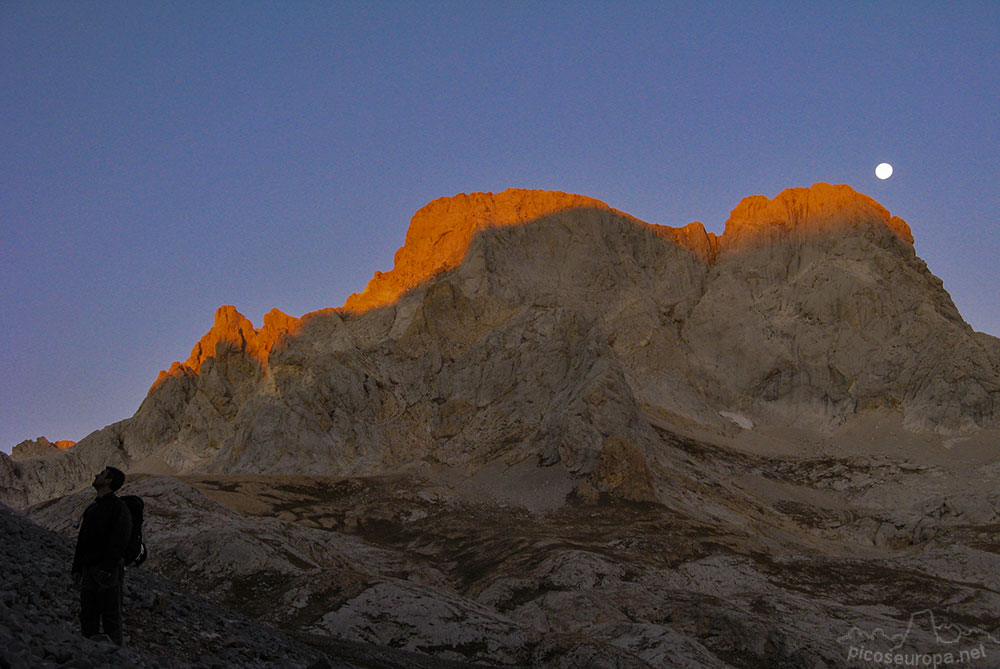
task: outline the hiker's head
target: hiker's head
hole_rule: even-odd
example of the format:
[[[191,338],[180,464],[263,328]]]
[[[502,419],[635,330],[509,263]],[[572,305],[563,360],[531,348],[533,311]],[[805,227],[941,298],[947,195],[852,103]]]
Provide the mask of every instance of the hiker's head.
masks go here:
[[[125,481],[125,473],[114,467],[108,466],[106,470],[110,479],[110,486],[112,491],[116,491],[121,488]]]
[[[97,474],[93,483],[93,487],[98,490],[106,489],[112,491],[116,491],[121,488],[125,481],[125,473],[114,467],[109,466]]]

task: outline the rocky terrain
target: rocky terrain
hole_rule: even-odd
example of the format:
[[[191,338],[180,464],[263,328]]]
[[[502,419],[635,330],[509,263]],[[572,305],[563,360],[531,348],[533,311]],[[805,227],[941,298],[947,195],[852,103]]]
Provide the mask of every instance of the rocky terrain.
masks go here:
[[[913,617],[929,610],[940,623],[912,631],[899,651],[919,655],[984,648],[984,661],[964,666],[995,667],[1000,653],[1000,499],[997,464],[987,458],[962,462],[921,462],[887,457],[790,459],[755,455],[665,434],[672,442],[671,504],[623,500],[604,493],[590,500],[570,492],[543,468],[519,470],[520,490],[492,472],[468,481],[427,480],[416,475],[350,478],[280,475],[135,476],[125,490],[147,500],[147,535],[154,552],[145,568],[315,644],[353,641],[429,655],[438,660],[508,666],[578,667],[847,667],[853,634],[904,634]],[[31,508],[32,519],[72,537],[72,522],[91,496],[84,491]]]
[[[144,570],[129,571],[125,599],[126,621],[126,647],[119,648],[106,637],[91,640],[80,637],[77,619],[79,597],[67,572],[72,560],[72,546],[67,540],[34,525],[6,507],[0,507],[0,549],[5,571],[0,591],[0,665],[7,667],[94,667],[277,666],[321,666],[322,654],[231,611],[197,597],[187,595],[168,582]]]
[[[103,635],[88,640],[78,634],[79,595],[67,572],[72,560],[72,543],[0,504],[0,554],[6,571],[0,588],[0,666],[15,669],[50,667],[94,668],[103,667],[199,668],[246,667],[305,667],[309,669],[463,669],[474,665],[448,662],[364,643],[341,642],[327,638],[313,638],[300,632],[298,640],[266,624],[186,590],[145,568],[131,568],[126,574],[124,601],[125,621],[125,646],[121,649]]]
[[[437,199],[415,215],[392,271],[378,274],[343,306],[295,318],[272,310],[260,330],[231,307],[223,307],[189,358],[161,373],[134,417],[97,431],[66,450],[27,444],[0,462],[3,501],[67,536],[89,493],[74,491],[107,463],[130,471],[129,490],[146,498],[153,572],[313,644],[364,643],[450,662],[511,666],[867,667],[875,653],[952,654],[967,666],[1000,666],[1000,547],[995,536],[1000,525],[1000,340],[971,330],[914,249],[910,227],[875,202],[845,186],[820,185],[741,201],[719,237],[695,223],[678,229],[645,223],[582,195],[514,190]]]

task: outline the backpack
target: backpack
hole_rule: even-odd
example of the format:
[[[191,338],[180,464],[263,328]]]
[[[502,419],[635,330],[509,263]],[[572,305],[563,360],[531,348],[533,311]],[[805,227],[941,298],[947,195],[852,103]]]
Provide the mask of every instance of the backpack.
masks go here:
[[[139,566],[148,558],[148,552],[142,538],[142,528],[144,517],[144,501],[136,495],[128,495],[120,498],[131,514],[132,526],[130,536],[124,554],[125,566]]]

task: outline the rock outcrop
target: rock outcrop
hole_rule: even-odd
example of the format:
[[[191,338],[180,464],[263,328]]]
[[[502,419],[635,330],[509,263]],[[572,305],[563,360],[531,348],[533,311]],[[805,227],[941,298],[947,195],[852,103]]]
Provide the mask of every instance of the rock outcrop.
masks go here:
[[[946,432],[998,427],[998,339],[973,332],[961,317],[941,283],[915,254],[909,227],[872,200],[844,186],[815,185],[810,189],[790,189],[771,201],[759,196],[745,199],[731,214],[703,295],[683,324],[682,337],[688,341],[715,398],[757,416],[817,427],[875,409],[899,410],[913,429]]]
[[[499,194],[485,193],[462,194],[438,199],[421,208],[412,218],[403,247],[395,254],[393,271],[385,273],[377,272],[362,293],[350,295],[345,304],[344,309],[351,312],[363,312],[375,307],[391,304],[407,291],[413,289],[440,274],[459,266],[475,236],[481,231],[496,227],[521,225],[555,213],[577,209],[611,210],[607,205],[593,198],[556,192],[510,189]]]
[[[199,340],[185,363],[174,362],[169,370],[161,371],[151,390],[155,389],[170,377],[181,377],[199,373],[206,360],[224,357],[230,351],[234,351],[265,369],[270,353],[284,336],[294,334],[301,321],[274,308],[264,316],[264,323],[261,329],[255,329],[250,321],[231,306],[223,306],[217,310],[212,328]]]
[[[416,213],[392,271],[376,275],[362,294],[351,296],[343,308],[292,318],[274,309],[258,330],[232,307],[220,307],[213,326],[185,361],[162,372],[134,417],[89,436],[58,459],[25,460],[3,468],[7,500],[38,500],[85,482],[93,464],[105,461],[155,472],[269,472],[364,475],[410,468],[443,467],[469,477],[494,463],[534,462],[557,467],[584,493],[618,491],[627,498],[652,499],[642,471],[654,467],[665,446],[653,426],[725,438],[772,429],[807,430],[820,442],[872,414],[902,420],[911,435],[932,434],[939,442],[1000,427],[1000,339],[973,332],[961,318],[941,283],[916,256],[907,224],[849,186],[817,185],[746,199],[735,208],[721,238],[706,232],[699,223],[677,228],[647,224],[590,198],[562,193],[515,190],[438,199]]]
[[[647,469],[626,442],[609,439],[586,486],[569,500],[533,510],[503,501],[505,495],[485,476],[447,481],[413,474],[351,478],[286,475],[133,476],[122,491],[146,499],[146,538],[153,551],[143,570],[156,572],[254,618],[326,647],[362,642],[385,649],[424,654],[422,664],[412,657],[403,666],[447,666],[450,661],[513,667],[849,667],[849,652],[867,637],[869,649],[922,655],[984,648],[985,661],[964,666],[989,668],[1000,649],[999,555],[995,526],[1000,516],[997,463],[956,454],[944,465],[917,464],[897,457],[817,458],[759,456],[663,434],[672,443],[662,462]],[[31,519],[72,538],[72,523],[92,495],[79,492],[29,510]],[[545,467],[516,469],[521,498],[554,486]],[[938,637],[934,628],[912,629],[903,643],[885,644],[871,636],[876,629],[896,636],[930,612],[949,632]],[[259,644],[230,628],[207,615],[206,625],[237,649]],[[667,502],[639,501],[651,487]],[[129,601],[134,616],[147,623],[139,602]],[[169,635],[157,636],[158,646],[170,648]],[[188,649],[174,637],[173,653]],[[204,607],[182,608],[190,618]]]
[[[103,634],[90,640],[80,635],[78,622],[79,592],[69,586],[68,565],[72,564],[74,532],[70,527],[63,537],[42,528],[0,504],[0,556],[6,566],[0,589],[0,666],[16,668],[41,667],[76,667],[80,669],[107,667],[183,668],[252,667],[296,667],[302,669],[358,669],[364,667],[383,669],[461,669],[468,666],[361,643],[342,643],[326,638],[320,651],[269,626],[195,594],[145,569],[128,569],[125,580],[124,599],[126,645],[121,649]],[[90,501],[86,496],[62,500],[62,505],[72,516]],[[179,510],[187,518],[187,509]]]
[[[25,440],[14,446],[11,452],[11,457],[15,460],[21,460],[47,456],[59,453],[75,445],[75,442],[70,440],[59,440],[53,443],[43,436],[33,440]]]
[[[902,219],[891,215],[886,209],[872,199],[844,185],[834,186],[819,182],[810,188],[793,188],[783,191],[772,200],[758,194],[745,198],[733,209],[720,242],[721,252],[749,247],[766,246],[791,240],[804,240],[818,235],[841,234],[855,232],[879,234],[887,229],[908,245],[915,243],[910,228]]]

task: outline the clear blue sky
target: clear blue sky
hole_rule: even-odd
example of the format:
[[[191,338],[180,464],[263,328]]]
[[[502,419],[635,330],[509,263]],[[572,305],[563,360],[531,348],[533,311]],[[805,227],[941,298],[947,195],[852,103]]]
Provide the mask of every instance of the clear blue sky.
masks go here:
[[[0,2],[0,221],[2,333],[0,344],[0,449],[26,438],[75,439],[135,412],[159,370],[186,358],[221,304],[233,304],[257,325],[272,306],[294,315],[342,303],[378,270],[388,270],[413,212],[431,199],[457,193],[518,187],[556,189],[590,195],[650,222],[680,226],[697,219],[717,233],[740,198],[823,181],[850,184],[910,223],[918,249],[974,328],[1000,336],[999,212],[1000,208],[1000,2],[603,3],[39,2]],[[894,164],[895,175],[882,183],[872,173],[880,160]]]

